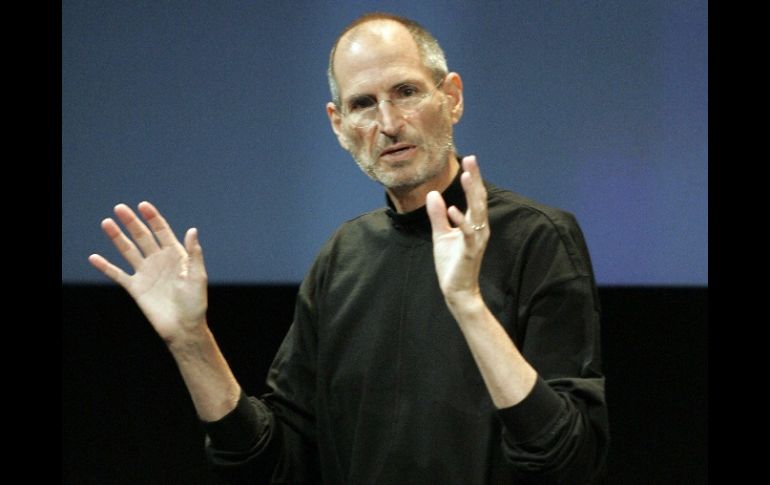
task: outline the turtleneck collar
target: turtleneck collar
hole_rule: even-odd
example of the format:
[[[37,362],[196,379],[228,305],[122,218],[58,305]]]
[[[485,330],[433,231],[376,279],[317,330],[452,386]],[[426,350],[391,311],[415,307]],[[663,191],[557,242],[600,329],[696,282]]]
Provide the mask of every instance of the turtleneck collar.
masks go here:
[[[387,194],[385,196],[388,207],[386,212],[396,230],[415,233],[431,235],[431,230],[429,217],[425,205],[412,211],[404,213],[398,213],[391,199]],[[461,167],[451,183],[442,193],[445,202],[447,207],[454,205],[463,212],[466,212],[467,205],[465,194],[460,181],[460,177],[463,172]],[[458,157],[458,162],[462,159]]]

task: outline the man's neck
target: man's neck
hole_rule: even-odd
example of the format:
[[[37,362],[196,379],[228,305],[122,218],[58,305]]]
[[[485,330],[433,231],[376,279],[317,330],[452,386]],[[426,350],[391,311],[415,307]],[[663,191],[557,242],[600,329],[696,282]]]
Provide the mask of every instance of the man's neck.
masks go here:
[[[405,188],[385,189],[398,213],[404,213],[413,211],[425,205],[427,194],[431,191],[435,190],[442,193],[451,184],[460,169],[458,161],[453,154],[451,159],[448,163],[446,169],[435,177],[418,186]]]

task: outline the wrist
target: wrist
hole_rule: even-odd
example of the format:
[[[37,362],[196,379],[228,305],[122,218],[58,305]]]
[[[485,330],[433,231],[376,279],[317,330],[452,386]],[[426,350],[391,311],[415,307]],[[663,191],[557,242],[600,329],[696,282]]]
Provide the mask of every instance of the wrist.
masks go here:
[[[168,335],[163,339],[169,350],[173,353],[183,352],[188,349],[201,347],[200,345],[213,339],[212,335],[205,319],[204,319],[195,324],[186,324],[181,326],[177,331],[172,334]]]
[[[467,291],[455,292],[451,294],[445,295],[445,301],[450,311],[461,324],[470,320],[475,320],[479,318],[483,318],[487,311],[486,305],[479,291]]]

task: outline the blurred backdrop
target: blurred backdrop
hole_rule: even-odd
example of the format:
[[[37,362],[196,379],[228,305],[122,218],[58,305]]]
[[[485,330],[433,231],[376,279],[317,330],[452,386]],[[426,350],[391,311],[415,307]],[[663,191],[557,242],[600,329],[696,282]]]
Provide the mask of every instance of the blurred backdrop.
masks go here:
[[[348,154],[338,146],[323,109],[329,97],[325,74],[329,50],[339,31],[361,13],[377,10],[403,14],[425,25],[444,46],[450,69],[462,74],[465,88],[465,116],[455,130],[460,154],[477,154],[484,176],[497,185],[575,213],[584,230],[600,285],[708,285],[707,2],[702,0],[492,2],[440,1],[148,1],[114,2],[80,0],[62,2],[62,278],[65,283],[106,282],[85,260],[93,251],[120,261],[98,225],[119,201],[135,207],[142,199],[156,203],[181,238],[188,227],[198,226],[212,283],[295,283],[301,280],[321,245],[341,222],[384,204],[384,190],[361,173]]]

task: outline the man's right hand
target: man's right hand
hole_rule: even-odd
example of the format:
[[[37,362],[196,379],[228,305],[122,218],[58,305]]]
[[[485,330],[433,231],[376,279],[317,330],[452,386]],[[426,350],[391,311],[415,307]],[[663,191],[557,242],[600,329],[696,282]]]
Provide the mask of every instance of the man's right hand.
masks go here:
[[[169,225],[154,206],[148,202],[141,202],[137,207],[147,224],[146,226],[126,204],[118,204],[113,211],[131,236],[127,237],[115,221],[109,218],[102,221],[102,228],[124,258],[135,271],[130,276],[100,255],[94,254],[89,257],[90,263],[129,292],[160,336],[166,343],[176,361],[199,416],[203,421],[210,422],[221,419],[236,407],[241,390],[206,323],[207,297],[207,277],[196,229],[192,228],[186,232],[184,246],[178,241]]]
[[[183,246],[176,237],[167,222],[153,205],[145,201],[138,204],[138,209],[147,224],[143,223],[127,205],[120,203],[113,209],[117,217],[127,230],[129,238],[112,218],[103,219],[101,227],[134,271],[134,275],[129,275],[100,255],[94,254],[89,257],[89,262],[125,289],[133,298],[163,340],[170,345],[196,333],[204,327],[207,307],[207,277],[196,228],[187,230]]]

